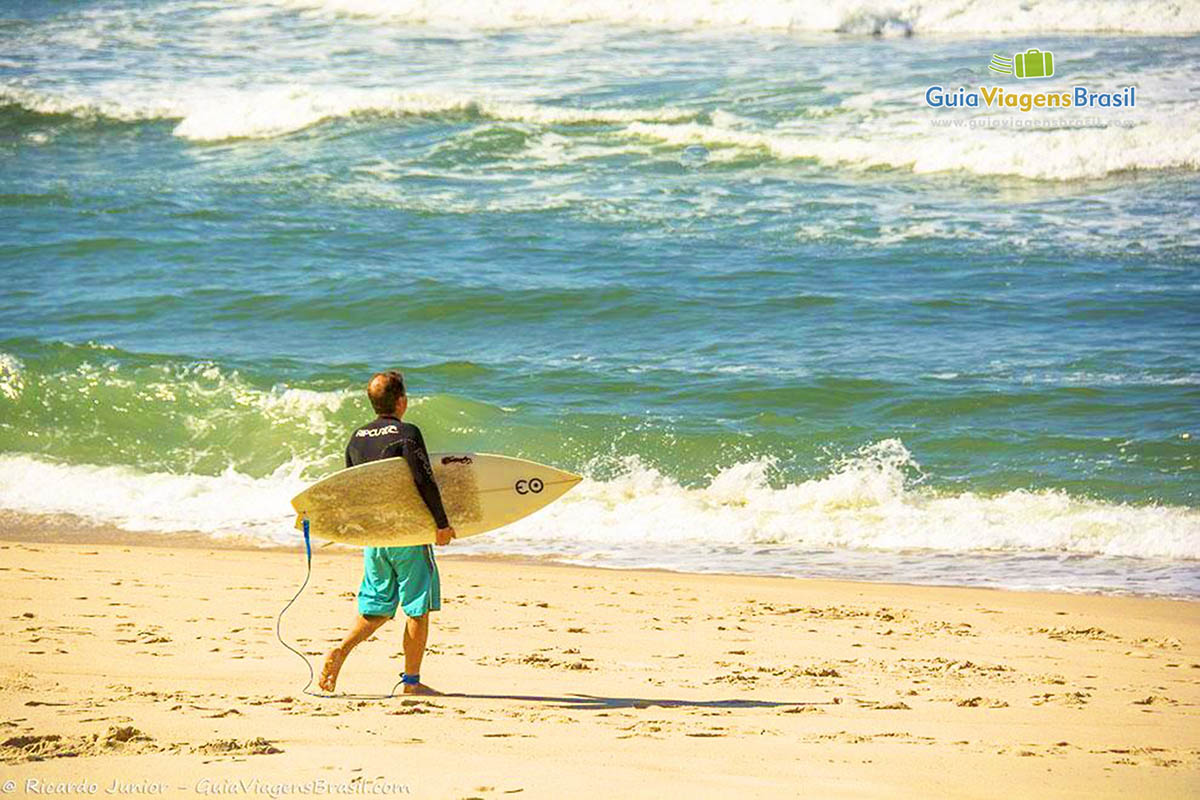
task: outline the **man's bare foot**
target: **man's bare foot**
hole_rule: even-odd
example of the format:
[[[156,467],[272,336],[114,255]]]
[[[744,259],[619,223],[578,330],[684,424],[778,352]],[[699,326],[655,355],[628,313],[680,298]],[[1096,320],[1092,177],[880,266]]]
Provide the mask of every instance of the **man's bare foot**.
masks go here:
[[[344,661],[345,656],[340,647],[327,652],[318,684],[323,691],[329,692],[333,692],[335,688],[337,679],[341,667]]]
[[[403,686],[402,694],[406,695],[440,695],[444,694],[422,683],[417,684],[407,684]]]

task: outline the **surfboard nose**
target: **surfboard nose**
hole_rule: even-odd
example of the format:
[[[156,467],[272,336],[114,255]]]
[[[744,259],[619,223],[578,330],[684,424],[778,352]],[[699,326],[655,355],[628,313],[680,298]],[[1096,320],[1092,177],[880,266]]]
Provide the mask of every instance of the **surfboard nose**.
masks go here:
[[[581,481],[583,476],[552,466],[517,458],[506,458],[501,462],[497,462],[486,481],[489,493],[509,494],[516,502],[530,502],[536,506],[544,505],[559,497]]]
[[[535,470],[540,473],[537,477],[541,479],[545,484],[566,484],[573,485],[582,481],[582,476],[563,470],[553,467],[538,465],[544,467],[540,470]]]
[[[563,495],[582,480],[581,476],[554,468],[548,467],[541,470],[533,470],[529,477],[518,478],[514,483],[514,491],[519,495],[541,495],[547,504],[552,499]]]

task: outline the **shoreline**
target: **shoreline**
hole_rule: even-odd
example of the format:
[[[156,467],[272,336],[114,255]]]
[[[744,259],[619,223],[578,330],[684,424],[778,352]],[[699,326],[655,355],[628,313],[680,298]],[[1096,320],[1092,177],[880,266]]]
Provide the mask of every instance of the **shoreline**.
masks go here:
[[[298,532],[296,544],[286,545],[233,536],[221,537],[198,531],[159,532],[149,531],[128,531],[115,526],[89,522],[73,515],[36,515],[0,510],[0,542],[100,546],[115,546],[267,553],[303,553],[303,540]],[[667,567],[616,566],[578,563],[565,556],[512,553],[454,553],[452,547],[437,549],[438,560],[458,560],[611,571],[625,573],[648,572],[700,577],[759,578],[801,581],[824,581],[857,585],[923,588],[967,589],[1056,596],[1120,597],[1195,603],[1200,601],[1200,595],[1151,594],[1120,590],[1011,588],[984,584],[919,582],[895,580],[879,580],[757,572],[717,571],[692,571]],[[313,558],[335,554],[357,555],[361,548],[337,543],[313,544]],[[931,555],[942,551],[930,550]]]

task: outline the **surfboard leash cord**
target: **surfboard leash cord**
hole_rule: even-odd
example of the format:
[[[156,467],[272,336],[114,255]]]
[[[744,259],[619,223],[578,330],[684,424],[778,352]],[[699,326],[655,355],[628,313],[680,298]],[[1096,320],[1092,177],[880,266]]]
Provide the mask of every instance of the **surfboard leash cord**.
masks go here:
[[[308,585],[311,575],[312,549],[311,545],[309,520],[305,517],[302,522],[306,556],[306,574],[302,583],[294,595],[283,608],[277,617],[276,628],[277,639],[284,647],[293,653],[304,662],[309,676],[308,681],[300,692],[317,697],[327,697],[332,696],[309,691],[316,677],[310,660],[301,652],[286,642],[282,637],[281,626],[283,616],[300,596]]]
[[[303,661],[310,677],[300,692],[310,696],[328,699],[339,695],[316,692],[309,690],[315,679],[315,674],[311,662],[307,656],[289,644],[282,638],[281,625],[283,617],[304,591],[310,581],[311,575],[312,551],[309,520],[305,516],[302,520],[302,527],[305,545],[306,565],[306,573],[303,581],[293,596],[282,609],[276,619],[276,633],[279,643]],[[391,698],[397,696],[396,691],[405,684],[419,682],[419,675],[407,675],[402,673],[401,680],[396,683],[386,697]]]

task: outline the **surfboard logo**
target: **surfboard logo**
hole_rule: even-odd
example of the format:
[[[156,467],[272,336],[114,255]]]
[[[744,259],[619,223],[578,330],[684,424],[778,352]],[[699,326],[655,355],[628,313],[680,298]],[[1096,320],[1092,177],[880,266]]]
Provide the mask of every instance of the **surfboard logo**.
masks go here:
[[[515,485],[515,491],[521,495],[540,493],[544,488],[544,484],[542,480],[538,478],[532,478],[527,480],[523,479],[518,480]]]
[[[468,464],[472,464],[472,458],[468,456],[446,456],[441,459],[442,466],[454,463]]]

